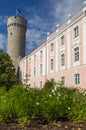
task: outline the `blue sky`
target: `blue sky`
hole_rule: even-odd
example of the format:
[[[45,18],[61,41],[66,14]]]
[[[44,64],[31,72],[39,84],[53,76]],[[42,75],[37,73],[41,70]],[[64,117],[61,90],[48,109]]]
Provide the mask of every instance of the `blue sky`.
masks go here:
[[[52,32],[54,31],[57,24],[63,24],[67,19],[68,14],[74,15],[77,12],[82,9],[84,0],[1,0],[0,3],[0,49],[1,49],[6,52],[7,50],[7,21],[8,17],[15,15],[16,15],[16,8],[18,7],[21,11],[21,16],[25,17],[26,18],[28,22],[28,26],[26,36],[26,55],[31,52],[34,48],[40,45],[46,39],[47,35],[48,32]]]

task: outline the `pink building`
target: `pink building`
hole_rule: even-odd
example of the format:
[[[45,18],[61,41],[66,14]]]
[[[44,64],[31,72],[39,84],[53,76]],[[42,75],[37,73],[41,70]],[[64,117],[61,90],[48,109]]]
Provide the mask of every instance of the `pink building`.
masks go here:
[[[61,81],[62,81],[63,84],[68,87],[77,87],[86,88],[86,64],[86,6],[84,5],[83,9],[73,16],[68,16],[68,20],[62,25],[58,25],[56,29],[53,33],[47,35],[47,38],[42,45],[41,45],[28,55],[21,60],[19,64],[20,70],[20,78],[23,82],[27,77],[27,82],[29,85],[30,83],[32,87],[43,87],[43,86],[47,79],[51,80],[50,79],[54,78],[56,82]]]

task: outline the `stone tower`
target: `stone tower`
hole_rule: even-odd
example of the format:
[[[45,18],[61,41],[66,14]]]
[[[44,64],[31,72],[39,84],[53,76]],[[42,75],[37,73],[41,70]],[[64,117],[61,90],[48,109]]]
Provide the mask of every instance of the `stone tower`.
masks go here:
[[[8,36],[8,41],[7,52],[11,58],[14,66],[16,70],[16,75],[18,71],[18,64],[21,58],[22,59],[25,55],[25,46],[26,38],[27,24],[27,20],[20,16],[15,15],[17,16],[12,16],[8,18],[7,24]]]

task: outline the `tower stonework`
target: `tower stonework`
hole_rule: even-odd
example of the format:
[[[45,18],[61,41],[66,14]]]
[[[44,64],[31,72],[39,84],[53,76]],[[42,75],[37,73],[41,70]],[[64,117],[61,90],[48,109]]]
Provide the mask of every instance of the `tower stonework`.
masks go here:
[[[20,16],[11,16],[10,18],[9,16],[7,23],[8,37],[8,41],[7,52],[11,58],[14,66],[16,70],[16,75],[18,71],[18,64],[21,59],[25,56],[25,48],[26,38],[27,24],[27,20]]]

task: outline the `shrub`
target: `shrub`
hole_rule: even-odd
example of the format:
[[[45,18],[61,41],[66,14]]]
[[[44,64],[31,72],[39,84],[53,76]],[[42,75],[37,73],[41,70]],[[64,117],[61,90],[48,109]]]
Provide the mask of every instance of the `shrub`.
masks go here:
[[[15,70],[11,60],[8,54],[4,53],[5,52],[0,51],[0,87],[3,86],[5,86],[7,90],[11,87],[12,87],[13,84],[17,82],[16,81]]]
[[[55,82],[51,80],[46,83],[44,88],[40,90],[34,89],[29,88],[28,90],[22,87],[24,86],[20,85],[16,85],[8,91],[6,91],[4,87],[0,89],[0,122],[5,122],[15,118],[18,119],[18,122],[24,124],[30,123],[30,120],[35,116],[39,116],[39,115],[45,118],[49,121],[50,120],[56,120],[54,119],[65,117],[71,121],[86,121],[86,93],[84,90],[83,93],[80,92],[76,89],[69,89],[63,86],[62,85],[62,84],[57,85]]]

